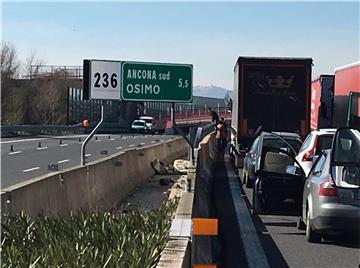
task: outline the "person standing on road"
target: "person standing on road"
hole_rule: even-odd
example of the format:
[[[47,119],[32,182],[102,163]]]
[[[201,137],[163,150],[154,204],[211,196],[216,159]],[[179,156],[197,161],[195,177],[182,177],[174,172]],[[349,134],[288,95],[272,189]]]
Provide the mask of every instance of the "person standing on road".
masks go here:
[[[219,118],[218,114],[214,111],[213,111],[211,107],[208,108],[209,113],[212,118],[212,121],[210,121],[216,125],[214,126],[217,126],[219,122]]]
[[[228,137],[227,133],[228,135],[227,130],[227,125],[224,118],[222,117],[221,116],[220,122],[222,122],[223,132],[224,132],[222,138],[222,148],[225,149],[227,145],[227,135]]]
[[[216,141],[217,139],[218,149],[219,151],[224,149],[225,148],[226,144],[226,131],[223,118],[222,118],[216,126]],[[224,145],[225,143],[225,146]]]

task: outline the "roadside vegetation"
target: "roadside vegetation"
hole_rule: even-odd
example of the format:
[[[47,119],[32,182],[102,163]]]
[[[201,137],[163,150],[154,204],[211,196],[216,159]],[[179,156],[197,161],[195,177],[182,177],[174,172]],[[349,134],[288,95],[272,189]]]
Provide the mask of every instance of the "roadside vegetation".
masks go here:
[[[71,215],[67,218],[42,216],[36,219],[32,219],[23,213],[15,216],[3,215],[1,233],[1,267],[130,267],[155,267],[166,244],[173,214],[177,205],[177,201],[169,201],[161,206],[158,210],[146,211],[141,208],[136,208],[126,213],[98,213],[80,212]]]
[[[67,102],[67,87],[74,86],[82,82],[69,79],[69,74],[65,71],[56,71],[49,73],[42,73],[40,69],[46,62],[37,56],[35,51],[30,51],[26,58],[21,61],[19,58],[19,54],[15,46],[8,42],[1,42],[0,46],[1,74],[1,125],[34,124],[66,124]]]

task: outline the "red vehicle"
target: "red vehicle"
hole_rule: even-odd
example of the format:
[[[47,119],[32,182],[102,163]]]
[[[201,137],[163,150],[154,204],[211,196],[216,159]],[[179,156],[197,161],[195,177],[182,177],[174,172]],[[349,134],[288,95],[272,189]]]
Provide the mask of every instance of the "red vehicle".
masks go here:
[[[320,75],[319,77],[312,81],[311,88],[311,104],[310,127],[312,131],[319,128],[332,128],[333,108],[334,81],[334,75]]]
[[[347,126],[360,127],[360,62],[355,63],[340,67],[334,70],[335,75],[321,75],[316,79],[312,81],[311,106],[311,130],[322,128],[336,128],[342,126]]]
[[[357,121],[360,117],[360,62],[355,63],[351,64],[334,69],[335,75],[334,101],[333,112],[333,126],[338,127],[352,124],[351,121]]]
[[[247,57],[239,57],[234,68],[234,86],[232,112],[230,156],[237,166],[241,167],[245,153],[249,150],[252,143],[256,137],[262,131],[273,132],[295,132],[299,134],[304,138],[309,131],[310,121],[311,68],[312,62],[312,58],[269,58]]]

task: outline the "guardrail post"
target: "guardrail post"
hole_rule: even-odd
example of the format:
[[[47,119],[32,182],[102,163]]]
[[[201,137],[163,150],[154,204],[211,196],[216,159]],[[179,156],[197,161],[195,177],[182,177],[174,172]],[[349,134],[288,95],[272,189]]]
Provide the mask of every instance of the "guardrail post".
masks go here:
[[[94,135],[98,130],[103,123],[104,117],[104,107],[105,106],[101,105],[101,119],[94,129],[92,131],[86,138],[82,144],[81,151],[81,165],[85,166],[84,165],[86,164],[85,160],[85,152],[86,146],[89,141]]]

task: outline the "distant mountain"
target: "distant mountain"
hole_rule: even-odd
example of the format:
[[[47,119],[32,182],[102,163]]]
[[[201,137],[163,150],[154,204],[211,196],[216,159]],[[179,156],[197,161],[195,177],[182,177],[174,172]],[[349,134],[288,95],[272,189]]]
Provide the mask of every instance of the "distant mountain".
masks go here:
[[[233,91],[217,86],[212,85],[210,86],[194,86],[193,89],[193,95],[195,96],[208,97],[224,99],[225,96],[228,91],[230,95],[232,92]]]

